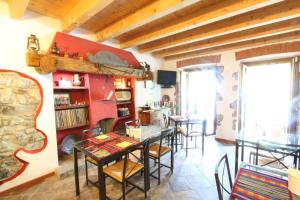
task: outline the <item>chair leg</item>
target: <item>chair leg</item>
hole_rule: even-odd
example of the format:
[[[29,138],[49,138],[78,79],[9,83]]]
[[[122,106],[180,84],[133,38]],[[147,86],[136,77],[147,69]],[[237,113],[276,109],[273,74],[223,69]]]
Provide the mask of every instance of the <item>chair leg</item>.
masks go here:
[[[122,199],[125,200],[126,193],[125,189],[126,191],[126,179],[122,184]]]
[[[171,157],[171,174],[173,174],[174,162],[174,153],[172,149],[171,151],[171,155],[170,153]]]
[[[181,133],[181,139],[180,137],[181,141],[181,150],[183,148],[184,140],[183,139],[183,135]]]
[[[186,158],[188,155],[188,137],[186,137]]]
[[[86,185],[88,185],[88,170],[87,161],[85,158],[85,166],[86,180]]]

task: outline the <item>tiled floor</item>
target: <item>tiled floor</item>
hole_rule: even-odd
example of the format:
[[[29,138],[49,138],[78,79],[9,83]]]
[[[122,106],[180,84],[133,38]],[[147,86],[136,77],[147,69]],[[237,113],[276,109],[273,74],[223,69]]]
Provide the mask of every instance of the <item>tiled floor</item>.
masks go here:
[[[174,172],[171,176],[168,169],[162,168],[162,174],[161,185],[157,186],[157,180],[151,178],[151,188],[148,194],[148,199],[155,200],[161,200],[165,199],[170,200],[211,200],[217,200],[217,195],[214,177],[214,167],[221,154],[228,153],[231,166],[233,169],[234,151],[234,146],[229,145],[225,145],[215,141],[214,136],[206,137],[205,152],[204,156],[201,155],[201,149],[189,150],[189,156],[185,158],[185,151],[181,150],[175,154],[175,163]],[[81,195],[78,197],[75,196],[75,192],[74,175],[60,180],[56,177],[51,177],[46,179],[42,182],[29,188],[10,193],[4,196],[0,196],[0,200],[66,200],[78,199],[89,200],[98,199],[98,190],[92,186],[86,186],[85,181],[85,177],[83,173],[80,174],[80,185]],[[117,199],[121,194],[121,186],[114,181],[107,179],[107,194],[114,199]],[[128,199],[143,199],[143,193],[135,189],[125,197]],[[142,187],[143,179],[140,175],[134,178]],[[164,162],[169,163],[169,157],[168,155],[164,158]],[[90,169],[95,178],[96,173],[95,169]]]

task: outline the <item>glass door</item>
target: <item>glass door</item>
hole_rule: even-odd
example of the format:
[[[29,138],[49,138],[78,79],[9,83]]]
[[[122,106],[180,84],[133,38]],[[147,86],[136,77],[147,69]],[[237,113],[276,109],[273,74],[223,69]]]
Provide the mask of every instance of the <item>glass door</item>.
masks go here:
[[[196,116],[200,118],[204,118],[207,119],[207,131],[206,129],[207,134],[215,134],[216,101],[216,89],[217,83],[215,74],[214,70],[197,70],[193,71],[185,71],[181,72],[181,89],[182,101],[181,114],[184,116]]]
[[[298,92],[298,88],[296,72],[298,68],[295,68],[292,59],[282,59],[280,60],[276,60],[265,62],[259,62],[243,63],[241,100],[241,119],[240,128],[244,129],[248,133],[254,133],[264,135],[270,134],[271,137],[276,136],[280,137],[280,135],[289,132],[295,132],[297,127],[295,124],[297,120],[297,109],[295,109],[293,102],[295,96]]]

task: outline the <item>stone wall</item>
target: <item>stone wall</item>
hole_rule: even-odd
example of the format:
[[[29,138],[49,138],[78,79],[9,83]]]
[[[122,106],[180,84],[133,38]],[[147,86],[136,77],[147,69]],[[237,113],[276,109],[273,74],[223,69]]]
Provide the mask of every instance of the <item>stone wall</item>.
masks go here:
[[[37,153],[45,147],[47,143],[47,139],[45,134],[35,128],[35,121],[42,105],[42,91],[38,82],[31,78],[23,74],[11,71],[0,70],[0,185],[5,182],[15,177],[23,171],[28,163],[20,158],[17,157],[17,152],[21,150],[30,153]]]

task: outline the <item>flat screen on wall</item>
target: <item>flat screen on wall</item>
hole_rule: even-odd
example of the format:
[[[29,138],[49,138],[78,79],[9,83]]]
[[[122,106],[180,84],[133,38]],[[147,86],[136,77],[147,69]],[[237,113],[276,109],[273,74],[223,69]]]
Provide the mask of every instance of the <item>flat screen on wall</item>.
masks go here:
[[[163,85],[165,86],[169,86],[176,85],[176,71],[170,71],[162,70],[158,70],[157,73],[157,84]]]

